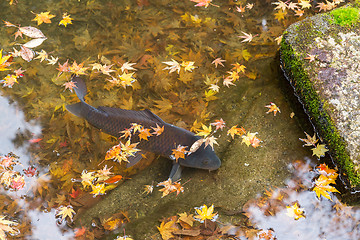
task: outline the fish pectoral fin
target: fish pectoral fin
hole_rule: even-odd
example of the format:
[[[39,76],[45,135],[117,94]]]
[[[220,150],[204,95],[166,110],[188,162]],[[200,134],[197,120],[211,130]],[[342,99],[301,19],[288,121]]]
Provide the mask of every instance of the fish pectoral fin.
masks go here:
[[[175,162],[174,161],[169,177],[172,181],[173,182],[174,182],[180,179],[181,178],[181,174],[182,168],[180,164]]]
[[[128,162],[126,166],[126,168],[132,167],[133,166],[139,162],[144,156],[145,152],[143,151],[139,151],[134,154],[134,156],[130,156],[127,158]]]

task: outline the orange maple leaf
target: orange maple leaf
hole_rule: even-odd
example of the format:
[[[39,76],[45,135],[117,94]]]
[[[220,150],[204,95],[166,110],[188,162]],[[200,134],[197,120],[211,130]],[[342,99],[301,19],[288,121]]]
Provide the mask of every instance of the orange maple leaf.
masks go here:
[[[39,25],[43,23],[51,23],[51,18],[55,17],[56,16],[49,13],[51,12],[42,12],[39,14],[33,13],[37,15],[36,16],[32,21],[37,21],[38,26]]]
[[[172,149],[172,153],[174,157],[176,162],[177,162],[179,158],[185,158],[185,154],[189,151],[186,150],[187,146],[184,146],[178,145],[176,149]]]
[[[151,136],[150,129],[144,128],[145,129],[141,129],[139,134],[138,135],[140,140],[143,139],[147,141],[148,141],[148,137],[149,137]]]

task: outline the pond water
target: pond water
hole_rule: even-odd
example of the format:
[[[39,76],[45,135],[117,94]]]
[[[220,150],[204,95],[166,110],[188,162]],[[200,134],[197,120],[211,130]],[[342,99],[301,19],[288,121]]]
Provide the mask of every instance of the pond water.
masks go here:
[[[282,11],[281,1],[172,1],[168,0],[106,1],[95,0],[27,1],[1,1],[1,14],[4,25],[0,30],[2,54],[1,75],[3,82],[1,101],[0,136],[1,172],[0,239],[131,239],[190,239],[359,239],[360,212],[339,202],[340,194],[330,193],[329,200],[325,198],[327,192],[336,191],[332,172],[320,164],[325,162],[333,168],[330,161],[312,155],[311,147],[304,147],[299,138],[306,138],[304,130],[312,136],[314,132],[280,70],[277,55],[279,37],[289,24],[318,13],[318,1],[299,1],[294,9],[286,2]],[[79,101],[73,90],[71,74],[76,74],[85,80],[88,90],[85,100],[91,105],[137,110],[148,109],[169,123],[198,133],[216,137],[215,151],[222,161],[221,169],[211,172],[188,168],[184,169],[180,185],[173,184],[168,195],[155,184],[166,181],[171,168],[171,161],[149,154],[134,167],[126,168],[126,164],[113,161],[114,153],[119,142],[116,138],[99,131],[84,120],[66,111],[65,106]],[[181,213],[196,214],[194,207],[214,204],[219,216],[216,223],[206,221],[187,225],[181,220],[175,223]],[[327,188],[319,198],[312,190],[321,176],[326,176]],[[224,129],[215,130],[217,124],[221,120],[226,122]],[[291,215],[290,209],[296,208],[295,203],[303,209]],[[146,139],[157,137],[141,129]],[[143,192],[149,190],[154,187],[152,195]],[[11,83],[11,76],[18,81]]]

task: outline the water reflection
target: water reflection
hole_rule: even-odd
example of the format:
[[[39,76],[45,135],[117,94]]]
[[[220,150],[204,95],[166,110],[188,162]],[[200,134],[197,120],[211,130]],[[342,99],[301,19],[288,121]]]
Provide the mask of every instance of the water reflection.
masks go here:
[[[24,188],[15,191],[10,189],[1,189],[1,197],[3,200],[1,205],[12,206],[2,211],[1,215],[5,215],[6,217],[11,219],[15,218],[21,220],[20,224],[21,231],[20,232],[24,239],[28,239],[35,240],[39,239],[43,240],[48,239],[68,239],[74,234],[71,232],[62,231],[57,224],[55,217],[56,213],[55,208],[48,212],[40,211],[32,206],[37,201],[41,201],[41,199],[32,199],[32,201],[26,201],[34,196],[32,189],[36,186],[37,175],[41,175],[47,172],[46,168],[39,171],[38,159],[33,159],[29,148],[31,144],[28,140],[35,136],[40,136],[42,128],[37,120],[26,121],[24,114],[20,107],[14,102],[10,103],[8,98],[0,96],[0,111],[2,114],[0,118],[0,152],[3,157],[11,152],[16,155],[19,162],[13,167],[13,171],[23,174],[25,170],[31,167],[37,169],[36,177],[24,177],[25,181]],[[32,237],[25,237],[30,234]],[[19,226],[14,226],[18,228]]]

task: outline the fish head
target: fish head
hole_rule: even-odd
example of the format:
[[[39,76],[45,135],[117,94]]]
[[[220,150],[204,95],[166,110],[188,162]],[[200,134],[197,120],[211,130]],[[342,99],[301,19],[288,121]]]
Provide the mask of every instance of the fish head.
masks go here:
[[[218,169],[221,165],[221,161],[210,146],[204,147],[204,143],[201,147],[194,152],[190,154],[186,155],[185,159],[179,159],[180,166],[181,165],[187,167],[211,170],[209,171]]]

